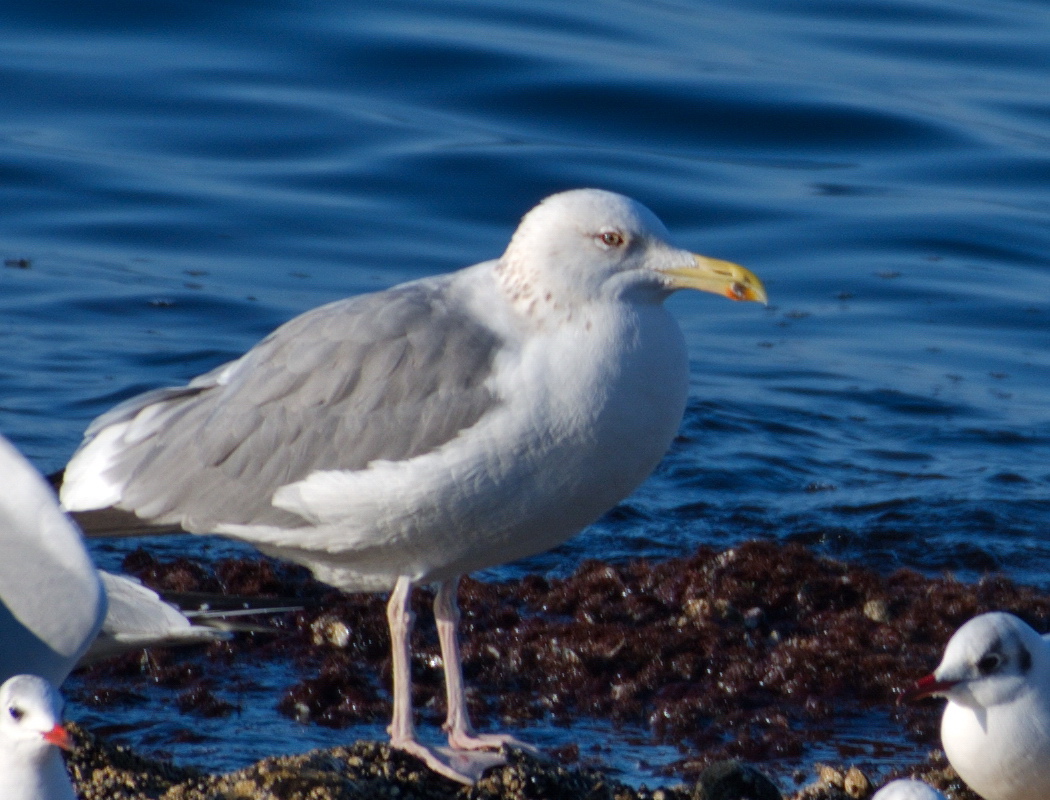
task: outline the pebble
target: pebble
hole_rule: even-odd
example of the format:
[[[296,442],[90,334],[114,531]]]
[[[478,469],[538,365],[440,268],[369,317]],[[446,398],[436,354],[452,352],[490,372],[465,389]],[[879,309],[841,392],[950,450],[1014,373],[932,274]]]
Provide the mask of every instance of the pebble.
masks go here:
[[[310,626],[312,644],[316,646],[327,644],[342,649],[348,646],[351,636],[349,627],[335,615],[325,614],[312,622]]]
[[[888,604],[883,599],[873,599],[866,602],[863,607],[863,614],[871,621],[882,624],[888,623],[890,619]]]
[[[843,785],[844,790],[850,797],[860,800],[869,796],[872,792],[872,786],[866,775],[860,770],[855,767],[851,767],[844,776]]]

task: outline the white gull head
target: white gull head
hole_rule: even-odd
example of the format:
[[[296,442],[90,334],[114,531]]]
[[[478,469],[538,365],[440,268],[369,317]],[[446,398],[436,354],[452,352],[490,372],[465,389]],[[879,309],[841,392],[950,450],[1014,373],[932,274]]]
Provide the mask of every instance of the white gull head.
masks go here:
[[[942,793],[928,784],[914,779],[898,779],[885,784],[870,800],[946,800]]]
[[[939,667],[904,695],[904,700],[933,695],[948,698],[941,726],[942,743],[948,759],[967,785],[987,800],[1040,800],[1050,797],[1050,652],[1047,641],[1018,617],[1004,612],[985,613],[967,622],[951,637]]]
[[[732,298],[765,301],[764,288],[751,273],[732,263],[696,255],[671,245],[667,228],[649,209],[627,196],[596,189],[577,189],[549,196],[523,217],[496,269],[515,302],[538,314],[590,302],[629,299],[637,302],[648,298],[657,303],[676,289],[691,288],[726,294]]]
[[[52,685],[41,677],[30,675],[17,675],[7,680],[0,688],[0,796],[7,800],[76,800],[63,762],[57,748],[69,749],[71,745],[67,732],[60,724],[62,700]]]

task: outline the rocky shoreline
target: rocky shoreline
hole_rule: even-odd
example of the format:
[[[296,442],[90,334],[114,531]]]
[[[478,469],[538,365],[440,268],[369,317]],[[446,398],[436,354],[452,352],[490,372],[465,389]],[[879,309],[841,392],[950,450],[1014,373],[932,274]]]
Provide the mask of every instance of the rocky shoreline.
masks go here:
[[[108,745],[74,723],[69,726],[78,749],[67,761],[81,800],[782,800],[776,785],[757,768],[738,761],[713,762],[695,782],[651,789],[636,789],[609,778],[597,770],[564,767],[519,751],[509,751],[507,765],[489,770],[475,786],[463,787],[431,772],[422,763],[381,743],[366,742],[293,756],[272,757],[227,775],[207,775],[137,755],[127,748]],[[791,796],[795,800],[865,800],[875,790],[867,776],[856,768],[840,769],[824,766],[814,781]],[[912,772],[957,798],[980,800],[963,788],[949,767],[931,763]]]
[[[781,773],[774,766],[803,757],[812,745],[834,743],[838,720],[876,710],[890,717],[922,752],[937,748],[938,702],[898,708],[896,694],[934,666],[947,639],[964,620],[988,610],[1010,610],[1044,632],[1050,625],[1050,597],[994,575],[972,584],[902,569],[889,575],[816,556],[801,546],[751,542],[723,552],[704,547],[688,558],[619,564],[587,562],[564,580],[535,576],[504,584],[464,580],[462,591],[464,661],[473,715],[479,724],[513,728],[515,722],[544,719],[567,725],[580,718],[646,726],[655,741],[678,744],[683,757],[666,771],[666,788],[636,790],[589,768],[571,746],[540,760],[518,753],[474,787],[462,787],[428,773],[417,761],[369,741],[294,757],[275,757],[225,776],[207,776],[136,756],[77,729],[85,745],[71,760],[82,798],[174,800],[273,798],[277,800],[374,797],[421,798],[703,798],[749,796],[717,787],[746,775]],[[300,570],[261,559],[223,561],[209,566],[182,559],[162,563],[140,550],[125,559],[125,569],[162,593],[217,592],[233,596],[300,598],[306,609],[272,620],[277,632],[241,636],[190,655],[158,652],[147,662],[131,656],[92,668],[82,677],[80,703],[105,703],[145,681],[169,686],[180,712],[190,715],[223,715],[227,704],[214,690],[225,665],[235,658],[293,660],[301,679],[274,700],[282,712],[303,722],[337,727],[387,717],[389,669],[382,597],[335,594]],[[413,675],[421,725],[440,725],[444,709],[437,647],[426,597],[419,597]],[[795,777],[797,797],[867,797],[873,789],[843,749],[840,768]],[[925,775],[955,798],[972,798],[942,761],[935,758],[908,771]],[[739,773],[726,764],[751,764]]]

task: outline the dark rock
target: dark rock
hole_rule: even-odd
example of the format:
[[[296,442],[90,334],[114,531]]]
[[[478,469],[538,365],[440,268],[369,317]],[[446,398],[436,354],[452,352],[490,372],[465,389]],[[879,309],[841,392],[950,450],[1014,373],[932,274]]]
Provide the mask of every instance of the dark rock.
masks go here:
[[[773,782],[754,767],[736,760],[726,760],[712,763],[701,773],[693,800],[781,800],[781,794]]]

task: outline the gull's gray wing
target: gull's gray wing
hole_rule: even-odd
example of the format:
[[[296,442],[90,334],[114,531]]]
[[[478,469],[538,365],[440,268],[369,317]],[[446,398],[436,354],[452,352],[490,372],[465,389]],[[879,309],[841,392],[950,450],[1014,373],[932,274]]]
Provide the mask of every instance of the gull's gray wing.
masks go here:
[[[264,524],[292,527],[305,524],[300,517],[270,505],[275,490],[319,470],[359,470],[378,458],[395,461],[412,458],[439,447],[476,422],[498,402],[486,383],[502,340],[458,305],[448,291],[448,281],[422,281],[321,306],[286,323],[238,360],[211,371],[183,387],[160,389],[130,400],[96,420],[66,472],[67,482],[78,459],[98,458],[91,446],[105,447],[104,478],[122,487],[118,506],[160,526],[179,525],[193,532],[209,532],[218,524]]]

